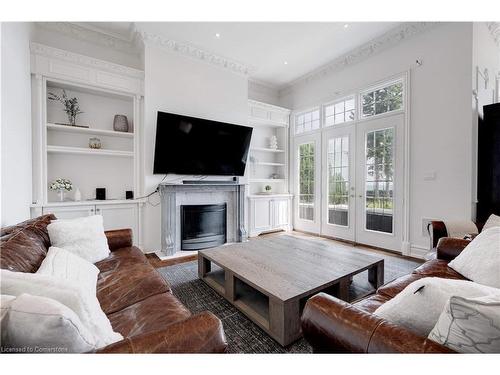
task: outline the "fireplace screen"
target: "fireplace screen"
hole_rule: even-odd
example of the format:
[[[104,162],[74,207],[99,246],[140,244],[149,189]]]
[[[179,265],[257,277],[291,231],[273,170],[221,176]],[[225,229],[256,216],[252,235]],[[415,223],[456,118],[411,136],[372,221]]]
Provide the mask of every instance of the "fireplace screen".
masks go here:
[[[221,245],[226,242],[226,207],[226,203],[222,204],[208,205],[181,205],[181,250],[195,250],[213,247]]]

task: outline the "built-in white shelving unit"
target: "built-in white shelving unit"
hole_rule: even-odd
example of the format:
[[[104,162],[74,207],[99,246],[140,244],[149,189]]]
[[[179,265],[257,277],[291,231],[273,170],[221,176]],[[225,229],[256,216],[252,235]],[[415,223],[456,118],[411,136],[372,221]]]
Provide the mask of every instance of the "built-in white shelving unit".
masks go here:
[[[33,193],[32,216],[53,212],[59,218],[68,218],[96,214],[103,215],[105,229],[133,228],[135,244],[141,245],[140,223],[142,200],[125,200],[125,191],[132,191],[137,198],[143,195],[141,180],[142,166],[140,149],[142,133],[143,72],[138,70],[39,44],[31,43],[33,113]],[[77,116],[76,126],[69,125],[63,104],[49,99],[49,92],[60,96],[64,90],[69,98],[76,97],[82,113]],[[66,194],[66,199],[61,202],[57,193],[48,189],[49,184],[58,177],[71,180],[75,190]],[[113,126],[114,117],[118,114],[127,116],[129,127],[128,132],[114,131]],[[96,200],[95,191],[97,187],[106,189],[106,200]],[[90,138],[98,138],[102,147],[98,149],[89,147]],[[80,201],[74,201],[74,191],[78,188],[82,196]]]
[[[248,197],[249,203],[249,235],[254,236],[267,232],[278,230],[291,230],[291,196],[288,190],[288,184],[289,162],[288,158],[289,142],[289,122],[290,110],[265,103],[249,100],[249,125],[253,127],[253,131],[248,170],[249,193]],[[278,148],[271,148],[271,139],[274,135],[277,139]],[[267,185],[271,187],[271,194],[263,194]]]

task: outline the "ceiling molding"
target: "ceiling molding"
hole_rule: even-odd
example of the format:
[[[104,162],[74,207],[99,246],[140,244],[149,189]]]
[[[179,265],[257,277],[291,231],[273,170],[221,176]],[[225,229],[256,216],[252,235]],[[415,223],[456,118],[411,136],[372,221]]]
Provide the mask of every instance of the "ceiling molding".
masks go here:
[[[257,70],[255,68],[240,62],[221,56],[190,44],[180,42],[140,30],[136,29],[136,31],[142,41],[146,44],[148,43],[162,48],[171,51],[214,65],[227,69],[239,74],[248,75]]]
[[[380,52],[393,46],[437,25],[435,22],[413,22],[402,24],[374,39],[360,46],[324,65],[294,80],[280,88],[279,93],[281,95],[288,93],[295,87],[307,84],[318,79],[322,79],[326,76],[367,59],[372,56]]]
[[[36,22],[36,25],[44,29],[57,32],[75,39],[91,43],[107,48],[111,48],[121,52],[133,55],[139,55],[139,51],[131,35],[131,40],[126,40],[125,38],[116,36],[99,29],[80,23],[66,22]]]
[[[30,50],[32,54],[39,55],[66,61],[69,62],[83,65],[107,71],[118,74],[135,78],[144,79],[144,71],[117,64],[106,61],[60,49],[33,42],[30,45]]]
[[[500,47],[500,22],[488,22],[487,25],[491,35],[495,42],[498,47]]]

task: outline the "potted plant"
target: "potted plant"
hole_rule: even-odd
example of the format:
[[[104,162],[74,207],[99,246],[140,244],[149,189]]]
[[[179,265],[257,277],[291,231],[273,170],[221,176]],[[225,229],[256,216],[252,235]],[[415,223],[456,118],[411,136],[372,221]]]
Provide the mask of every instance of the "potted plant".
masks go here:
[[[269,194],[271,193],[272,187],[270,185],[266,185],[265,187],[265,191],[268,195]]]
[[[72,183],[70,180],[62,178],[58,178],[49,185],[49,189],[53,191],[57,191],[59,195],[59,199],[61,202],[64,201],[64,194],[66,191],[70,192],[73,188]]]
[[[48,100],[58,101],[63,104],[65,108],[64,110],[67,114],[70,125],[75,126],[76,124],[76,118],[78,114],[85,113],[80,110],[77,97],[70,98],[69,99],[64,89],[62,91],[62,95],[60,96],[50,92],[48,95]]]

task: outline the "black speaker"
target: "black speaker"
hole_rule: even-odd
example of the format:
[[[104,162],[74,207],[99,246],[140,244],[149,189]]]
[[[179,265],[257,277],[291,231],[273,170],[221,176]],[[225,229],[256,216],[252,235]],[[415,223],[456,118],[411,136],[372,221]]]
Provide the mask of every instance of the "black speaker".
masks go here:
[[[106,189],[104,188],[96,188],[96,200],[106,200]]]
[[[134,196],[133,191],[126,191],[126,197],[127,201],[129,199],[134,199]]]

